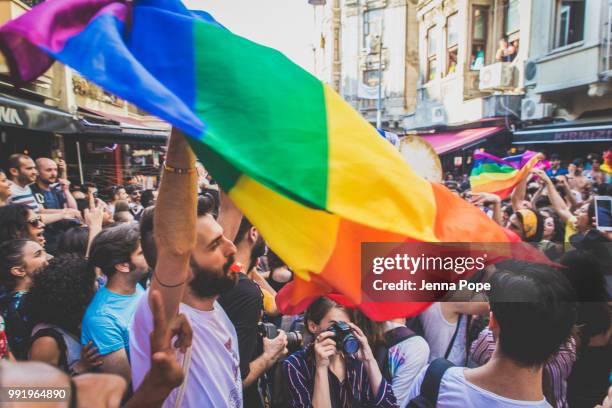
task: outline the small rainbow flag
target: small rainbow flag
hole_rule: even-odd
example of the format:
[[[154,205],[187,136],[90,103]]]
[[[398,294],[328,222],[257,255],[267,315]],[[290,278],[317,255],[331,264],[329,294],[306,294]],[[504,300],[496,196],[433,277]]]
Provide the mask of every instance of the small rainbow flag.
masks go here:
[[[294,270],[296,279],[278,301],[288,310],[302,307],[309,296],[338,292],[370,316],[381,320],[415,314],[427,307],[427,303],[366,303],[361,291],[360,251],[363,242],[511,242],[518,237],[497,225],[480,210],[438,185],[419,177],[388,142],[335,91],[276,51],[231,33],[206,13],[188,10],[179,0],[56,0],[44,2],[0,29],[0,43],[16,80],[28,81],[45,72],[56,58],[106,90],[171,123],[189,136],[192,148],[224,190],[259,230],[272,249]]]
[[[500,158],[480,150],[474,153],[474,164],[469,178],[471,186],[472,192],[482,192],[493,193],[497,195],[502,199],[506,198],[520,181],[528,175],[531,169],[540,164],[544,157],[541,153],[526,150],[523,154]]]

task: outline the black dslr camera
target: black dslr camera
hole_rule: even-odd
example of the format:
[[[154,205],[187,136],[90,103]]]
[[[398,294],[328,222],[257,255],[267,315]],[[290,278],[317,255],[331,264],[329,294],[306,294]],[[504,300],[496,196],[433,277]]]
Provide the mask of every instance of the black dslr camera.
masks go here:
[[[334,333],[333,339],[335,340],[337,349],[345,353],[350,354],[354,354],[359,350],[360,346],[358,339],[353,335],[351,327],[346,323],[341,321],[335,323],[326,330]]]
[[[302,346],[303,340],[302,333],[295,331],[286,332],[287,340],[287,349],[292,352],[298,349]],[[278,336],[278,329],[275,325],[271,323],[262,322],[258,324],[258,332],[262,338],[273,339]]]

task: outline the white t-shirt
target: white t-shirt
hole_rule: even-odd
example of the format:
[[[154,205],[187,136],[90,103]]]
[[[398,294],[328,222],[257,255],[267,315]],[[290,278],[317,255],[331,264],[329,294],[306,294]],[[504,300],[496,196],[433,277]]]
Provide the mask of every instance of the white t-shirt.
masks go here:
[[[388,353],[390,373],[392,380],[392,388],[399,405],[402,405],[413,382],[423,367],[427,365],[429,354],[430,353],[428,343],[420,336],[414,336],[405,340],[390,348]],[[394,328],[387,322],[384,329],[388,330]]]
[[[446,320],[442,313],[441,304],[436,302],[423,312],[419,317],[421,321],[425,338],[430,348],[429,362],[444,356],[448,346],[457,328],[457,323],[451,323]],[[449,355],[447,359],[458,366],[466,366],[466,348],[465,344],[466,336],[466,325],[467,321],[466,316],[462,316],[459,329]]]
[[[445,373],[440,384],[440,388],[436,408],[443,408],[484,407],[509,408],[529,407],[538,408],[552,408],[545,398],[540,401],[527,401],[515,400],[504,397],[476,386],[465,379],[464,373],[465,367],[451,367]],[[405,407],[408,402],[420,394],[420,389],[427,367],[425,367],[413,383],[406,400],[401,406]]]
[[[179,309],[187,318],[193,330],[191,360],[182,407],[226,407],[231,408],[242,407],[242,384],[240,372],[237,335],[234,327],[219,303],[215,302],[213,311],[200,311],[181,302]],[[148,295],[142,297],[135,313],[130,331],[130,354],[132,379],[134,390],[139,387],[150,367],[150,345],[149,336],[153,328],[152,315],[149,305]],[[164,403],[163,408],[170,408],[174,406],[180,387],[176,387]]]

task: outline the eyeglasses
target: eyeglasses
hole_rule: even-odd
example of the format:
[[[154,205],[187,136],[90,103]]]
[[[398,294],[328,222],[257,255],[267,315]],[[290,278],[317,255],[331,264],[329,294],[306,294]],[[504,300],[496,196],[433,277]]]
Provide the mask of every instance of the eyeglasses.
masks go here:
[[[44,225],[42,222],[42,218],[40,216],[27,220],[27,223],[34,227],[39,227]]]

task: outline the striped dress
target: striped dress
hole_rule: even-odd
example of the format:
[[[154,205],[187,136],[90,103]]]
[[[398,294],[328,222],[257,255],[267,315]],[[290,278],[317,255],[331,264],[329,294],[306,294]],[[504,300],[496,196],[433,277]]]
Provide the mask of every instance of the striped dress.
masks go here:
[[[574,337],[570,338],[548,362],[543,366],[543,388],[545,396],[550,403],[557,408],[566,408],[569,406],[567,400],[567,380],[570,375],[573,365],[576,359],[576,343]],[[494,336],[490,329],[486,328],[480,333],[478,338],[472,343],[470,354],[472,360],[479,366],[484,365],[491,357],[495,349],[496,343]]]
[[[346,377],[341,383],[332,372],[328,371],[330,381],[330,395],[338,403],[331,406],[342,408],[357,407],[371,407],[394,408],[399,407],[390,385],[383,377],[377,395],[372,392],[366,369],[362,362],[349,355],[345,357],[346,369]],[[290,407],[295,408],[303,408],[312,407],[312,399],[314,388],[314,378],[315,374],[314,357],[307,359],[307,349],[300,349],[283,361],[282,365],[290,398]]]

